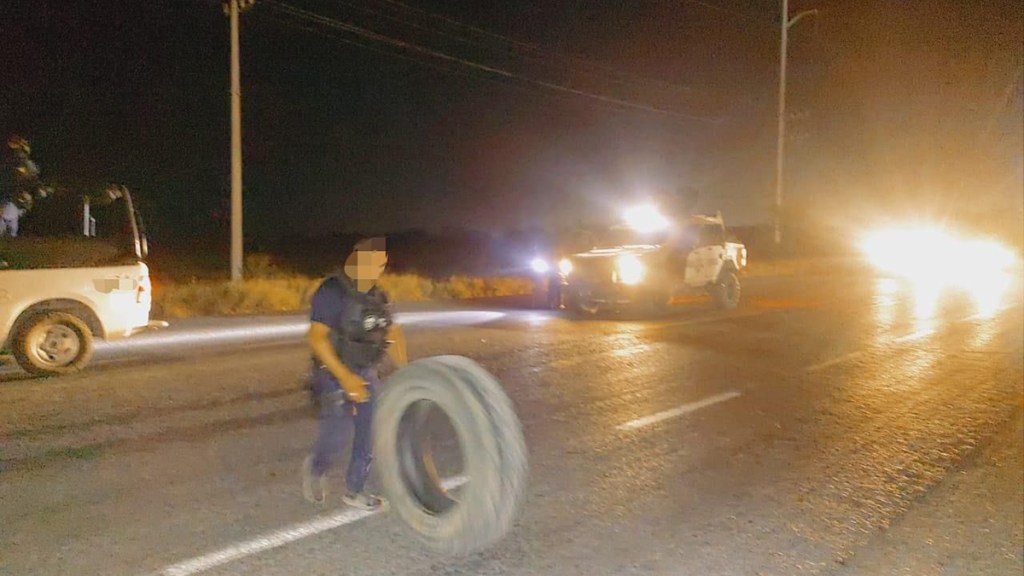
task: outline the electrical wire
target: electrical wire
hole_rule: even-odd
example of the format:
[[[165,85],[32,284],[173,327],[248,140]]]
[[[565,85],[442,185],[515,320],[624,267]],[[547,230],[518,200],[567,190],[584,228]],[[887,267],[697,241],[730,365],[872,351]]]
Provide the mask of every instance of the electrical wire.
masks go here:
[[[348,32],[389,45],[421,53],[436,58],[480,70],[507,78],[522,80],[542,87],[596,100],[602,102],[685,120],[693,120],[714,123],[722,122],[719,118],[710,118],[677,112],[585,91],[554,83],[531,78],[503,69],[450,55],[443,52],[384,35],[361,27],[318,14],[275,0],[264,0],[263,4],[287,14],[332,28]]]
[[[422,59],[377,48],[370,45],[341,37],[324,31],[293,23],[283,19],[273,18],[275,22],[279,22],[284,25],[294,27],[308,33],[327,38],[382,54],[409,61],[442,72],[495,84],[508,88],[512,88],[522,91],[533,93],[539,92],[523,85],[507,82],[502,79],[491,76],[483,76],[455,68],[442,66]],[[556,99],[560,101],[578,101],[572,94],[547,93],[547,97]],[[591,102],[592,106],[610,112],[625,112],[620,108],[616,108],[596,102]]]
[[[620,83],[645,84],[654,84],[692,94],[692,88],[660,80],[652,79],[632,74],[604,65],[576,57],[562,54],[532,44],[461,22],[452,18],[436,14],[404,3],[397,0],[378,0],[383,3],[402,8],[408,11],[420,13],[430,17],[484,36],[503,41],[521,50],[550,58],[552,57],[595,69],[603,73],[633,79],[629,82],[622,79],[613,80]]]

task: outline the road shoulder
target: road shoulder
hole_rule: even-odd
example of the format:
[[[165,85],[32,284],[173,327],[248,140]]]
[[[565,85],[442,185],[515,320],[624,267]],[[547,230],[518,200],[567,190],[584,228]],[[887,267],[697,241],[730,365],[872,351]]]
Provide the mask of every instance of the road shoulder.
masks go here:
[[[954,473],[917,505],[848,561],[836,574],[866,576],[925,575],[1024,575],[1024,411],[1018,409],[1015,418],[994,437],[992,442],[968,468]]]

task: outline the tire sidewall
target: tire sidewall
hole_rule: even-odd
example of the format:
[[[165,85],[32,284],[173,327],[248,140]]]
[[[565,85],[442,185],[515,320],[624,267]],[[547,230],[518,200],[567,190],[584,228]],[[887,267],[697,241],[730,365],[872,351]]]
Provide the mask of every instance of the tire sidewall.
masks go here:
[[[72,313],[59,311],[34,314],[18,327],[12,345],[13,354],[18,364],[26,371],[35,375],[47,376],[72,374],[79,372],[87,366],[91,359],[94,352],[94,339],[92,333],[84,321]],[[68,327],[77,335],[79,342],[79,353],[71,362],[63,366],[55,367],[41,365],[36,362],[34,355],[28,349],[28,343],[35,339],[39,331],[44,331],[51,325],[62,325]]]
[[[376,402],[374,425],[374,448],[379,478],[393,510],[426,541],[437,548],[442,543],[463,538],[468,526],[486,526],[491,519],[486,516],[491,502],[487,494],[488,487],[500,483],[500,451],[487,418],[487,410],[478,405],[475,395],[460,391],[457,376],[441,366],[414,363],[390,377]],[[443,411],[457,434],[464,466],[463,474],[472,480],[463,489],[460,503],[443,513],[435,515],[424,508],[404,483],[397,445],[399,428],[403,417],[412,405],[419,400],[431,400]]]
[[[716,304],[721,308],[728,310],[734,309],[738,307],[740,296],[740,285],[738,276],[735,270],[730,268],[722,272],[714,288]],[[730,292],[734,292],[735,296],[730,298]]]

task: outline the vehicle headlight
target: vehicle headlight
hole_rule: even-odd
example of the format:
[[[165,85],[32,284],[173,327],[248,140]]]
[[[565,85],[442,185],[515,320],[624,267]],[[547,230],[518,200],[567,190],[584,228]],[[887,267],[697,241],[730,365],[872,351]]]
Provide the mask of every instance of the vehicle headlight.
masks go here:
[[[549,270],[549,266],[546,260],[539,258],[534,258],[531,263],[531,267],[536,273],[543,274]]]
[[[650,204],[632,207],[624,213],[624,220],[631,226],[642,232],[654,232],[664,230],[670,226],[670,221],[654,206]]]
[[[983,313],[990,313],[1000,307],[1012,282],[1012,271],[1017,259],[1013,252],[998,242],[981,239],[972,239],[958,233],[937,228],[882,229],[866,235],[860,242],[860,248],[870,263],[885,274],[903,278],[911,283],[916,294],[924,295],[928,305],[921,310],[921,314],[932,314],[935,296],[947,288],[962,289],[971,295]]]
[[[563,258],[558,265],[560,272],[564,275],[570,274],[573,268],[572,262],[568,258]]]
[[[628,254],[620,255],[617,261],[617,270],[619,279],[623,284],[632,285],[639,283],[643,278],[646,271],[643,263],[634,255]]]

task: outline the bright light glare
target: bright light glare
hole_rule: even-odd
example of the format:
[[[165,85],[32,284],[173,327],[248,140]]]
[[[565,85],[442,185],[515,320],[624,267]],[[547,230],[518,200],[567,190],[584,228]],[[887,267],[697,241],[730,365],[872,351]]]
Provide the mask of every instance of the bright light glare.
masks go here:
[[[917,320],[926,320],[934,317],[938,311],[941,296],[945,286],[937,282],[928,279],[922,280],[911,278],[912,289],[914,300],[914,315]]]
[[[914,285],[917,317],[932,315],[936,310],[940,294],[947,289],[960,289],[969,294],[982,314],[990,314],[999,308],[1012,283],[1010,270],[1017,260],[1011,250],[994,241],[961,238],[955,234],[934,228],[880,230],[866,235],[858,246],[872,264],[882,272],[904,278]]]
[[[668,227],[670,224],[669,220],[653,205],[642,205],[628,209],[625,213],[624,217],[628,225],[642,232],[653,232],[662,230]]]
[[[620,280],[625,284],[630,285],[635,285],[641,281],[645,272],[645,268],[642,262],[635,255],[629,254],[623,254],[618,259],[618,272]]]
[[[531,266],[534,271],[541,274],[546,273],[549,269],[549,265],[544,259],[540,258],[536,258],[531,261]]]
[[[564,275],[570,274],[573,268],[572,262],[569,259],[563,258],[558,265],[560,272]]]

